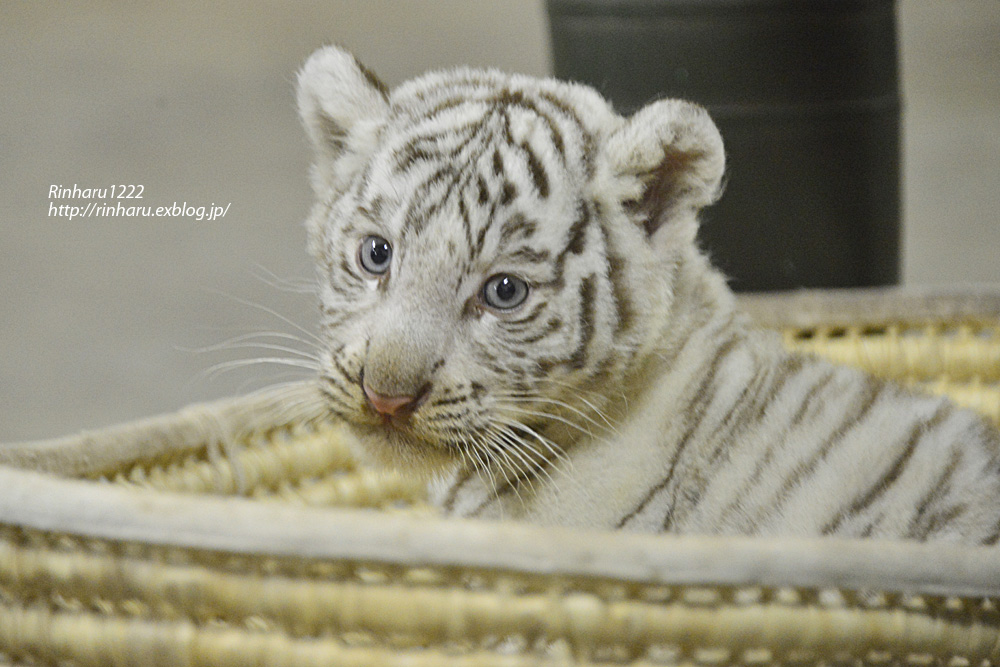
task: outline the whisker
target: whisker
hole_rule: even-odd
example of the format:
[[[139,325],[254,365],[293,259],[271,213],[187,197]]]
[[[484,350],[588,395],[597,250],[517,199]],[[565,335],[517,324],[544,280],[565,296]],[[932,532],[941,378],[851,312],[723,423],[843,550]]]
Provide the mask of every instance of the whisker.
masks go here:
[[[461,438],[463,445],[461,449],[464,455],[468,456],[471,464],[474,469],[484,472],[492,489],[491,497],[498,497],[498,488],[497,483],[492,471],[492,466],[488,461],[489,455],[479,444],[478,440],[474,439],[470,444],[468,434],[461,434]],[[503,508],[501,503],[500,506],[501,518],[503,514]]]
[[[516,492],[518,487],[522,482],[527,484],[535,492],[530,473],[531,467],[531,461],[525,457],[520,447],[512,446],[510,442],[503,438],[498,434],[493,434],[489,442],[491,449],[502,457],[506,463],[507,467],[504,471],[505,481]]]
[[[278,357],[261,357],[255,358],[221,362],[210,367],[202,373],[203,377],[210,379],[215,377],[222,373],[237,369],[258,365],[280,365],[305,369],[316,372],[319,368],[317,363],[301,359],[289,359]]]
[[[315,392],[308,395],[303,395],[303,387],[313,385],[313,382],[298,380],[271,384],[251,392],[247,396],[255,396],[267,393],[273,393],[279,397],[284,396],[280,412],[280,421],[286,424],[312,422],[325,416],[328,411],[326,402],[317,387]],[[292,398],[296,400],[287,400]]]
[[[275,289],[288,292],[303,294],[314,294],[316,289],[315,281],[307,278],[284,278],[279,276],[262,265],[256,263],[254,267],[259,273],[252,273],[254,278]]]
[[[549,440],[519,422],[505,422],[501,420],[495,419],[491,429],[501,435],[507,447],[514,447],[518,451],[527,451],[534,457],[538,457],[538,461],[531,459],[528,465],[535,465],[561,459],[565,456],[558,447]],[[551,453],[552,458],[548,457],[533,444],[518,434],[516,430],[521,430],[539,441],[544,448]]]
[[[589,390],[577,383],[573,383],[553,377],[541,377],[536,379],[537,382],[544,382],[562,388],[570,390],[575,396],[588,395],[597,400],[601,400],[606,397],[600,392]]]
[[[286,340],[298,343],[312,349],[316,349],[315,345],[296,335],[283,332],[269,331],[260,331],[239,335],[220,342],[196,348],[176,347],[182,351],[196,353],[205,353],[223,351],[237,347],[250,347],[253,341],[261,340],[264,345],[268,339]],[[304,352],[295,348],[288,348],[302,354]]]
[[[611,431],[612,433],[616,432],[615,427],[602,410],[598,408],[581,396],[576,397],[591,409],[605,424]],[[623,400],[628,400],[624,397],[623,393]]]
[[[566,453],[557,445],[547,438],[541,435],[526,425],[515,420],[506,420],[502,418],[494,418],[495,422],[501,424],[510,428],[519,430],[531,436],[549,451],[556,458],[572,466],[572,462]]]
[[[269,350],[279,352],[285,352],[297,356],[297,357],[319,363],[320,359],[312,353],[286,346],[270,343],[255,343],[247,342],[227,345],[226,347],[217,347],[215,350],[209,349],[201,351],[217,351],[241,349],[258,349]]]
[[[614,427],[601,412],[592,406],[590,406],[596,413],[606,424],[606,426],[598,422],[584,412],[566,402],[551,398],[541,396],[537,396],[509,394],[497,394],[496,398],[500,401],[520,402],[529,403],[533,402],[547,404],[566,409],[582,418],[595,427],[602,430],[608,430],[612,433],[616,433]],[[554,414],[549,416],[555,418]]]
[[[241,382],[235,390],[239,394],[252,395],[261,389],[265,390],[271,387],[289,383],[298,384],[308,381],[308,376],[304,376],[297,368],[295,371],[291,371],[269,375],[265,378],[259,377],[250,377]],[[262,386],[258,385],[261,380],[267,380],[268,384]]]
[[[554,378],[540,378],[540,380],[569,390],[573,392],[575,398],[587,406],[614,432],[614,426],[609,420],[606,415],[602,410],[585,398],[584,394],[588,394],[596,399],[603,400],[605,397],[600,393],[587,390],[564,381],[561,381]],[[623,392],[622,397],[627,407],[627,399]]]
[[[504,479],[508,486],[514,493],[520,503],[524,506],[524,500],[518,488],[518,481],[524,471],[510,455],[501,441],[497,440],[496,433],[491,433],[487,432],[483,434],[488,438],[483,443],[490,452],[500,455],[506,462],[507,469],[504,469],[503,464],[499,462]],[[498,495],[498,489],[494,485],[494,496]],[[530,479],[526,479],[527,482],[534,492]],[[515,448],[513,453],[518,453]]]
[[[507,430],[495,432],[499,441],[504,444],[504,448],[511,451],[520,458],[527,467],[518,471],[517,478],[524,474],[523,480],[535,491],[532,478],[538,474],[544,474],[550,483],[554,483],[551,473],[543,466],[548,460],[529,443]],[[539,458],[537,462],[525,454],[526,452]]]
[[[562,423],[587,435],[593,437],[593,432],[561,416],[545,412],[513,407],[508,405],[503,405],[504,410],[530,416],[546,418]]]
[[[542,445],[551,452],[555,460],[565,465],[566,467],[554,466],[555,470],[561,473],[564,479],[578,489],[583,489],[582,484],[571,474],[573,469],[573,462],[564,451],[548,439],[522,424],[515,422],[511,427],[516,428],[523,428],[533,436]],[[549,460],[529,442],[512,434],[521,447],[526,448],[543,461]],[[553,475],[545,468],[540,468],[540,472],[546,476],[550,483],[555,484],[557,483]]]
[[[321,347],[324,347],[324,341],[317,335],[293,321],[287,317],[268,307],[218,290],[209,290],[209,292],[228,298],[236,302],[249,307],[257,309],[270,315],[291,326],[308,337]]]

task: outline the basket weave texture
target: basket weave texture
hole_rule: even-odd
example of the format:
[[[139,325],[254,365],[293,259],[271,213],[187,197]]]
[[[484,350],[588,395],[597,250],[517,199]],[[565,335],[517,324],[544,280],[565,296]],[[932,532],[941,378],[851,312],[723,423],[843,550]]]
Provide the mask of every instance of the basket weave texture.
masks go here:
[[[0,446],[0,665],[600,665],[896,665],[966,667],[1000,663],[1000,553],[997,549],[884,541],[683,537],[572,530],[438,518],[424,502],[421,487],[410,478],[367,470],[351,456],[339,427],[327,421],[312,387],[305,385],[189,408],[178,413],[58,440]],[[746,297],[743,304],[763,325],[781,329],[788,346],[851,364],[926,390],[944,392],[1000,423],[1000,290],[919,296],[891,290]]]

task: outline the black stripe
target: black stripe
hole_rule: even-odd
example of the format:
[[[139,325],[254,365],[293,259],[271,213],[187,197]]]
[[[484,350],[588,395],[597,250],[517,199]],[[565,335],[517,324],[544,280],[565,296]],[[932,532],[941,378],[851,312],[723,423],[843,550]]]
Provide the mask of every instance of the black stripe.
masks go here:
[[[460,178],[460,173],[456,171],[455,167],[449,163],[438,167],[414,189],[414,193],[410,198],[410,209],[424,212],[432,209],[440,205],[439,200],[434,202],[429,202],[428,195],[434,187],[443,182],[448,181],[452,183],[456,180]]]
[[[447,98],[439,102],[433,107],[425,112],[415,119],[415,121],[428,120],[432,119],[446,111],[461,105],[467,102],[468,98],[460,94],[454,97]]]
[[[769,387],[767,395],[759,397],[757,401],[758,411],[754,418],[758,419],[763,418],[767,408],[777,402],[791,379],[796,378],[807,364],[807,358],[801,355],[789,355],[784,358],[775,371],[774,383]]]
[[[585,248],[586,232],[591,219],[590,207],[582,200],[578,206],[578,214],[577,218],[571,226],[568,233],[568,240],[565,250],[577,255],[582,254]]]
[[[471,217],[464,197],[458,197],[458,206],[460,218],[462,225],[467,247],[471,248],[473,246]]]
[[[403,173],[409,170],[417,161],[429,161],[439,157],[438,155],[430,153],[425,149],[411,144],[397,152],[394,162],[394,171],[397,173]]]
[[[517,189],[514,183],[506,180],[503,185],[499,202],[503,207],[508,205],[517,197]]]
[[[611,283],[613,298],[615,302],[616,318],[615,334],[618,335],[630,329],[635,320],[635,314],[628,290],[624,287],[624,274],[625,260],[618,255],[612,253],[609,247],[607,258],[608,268],[608,276]]]
[[[875,519],[870,521],[859,533],[859,538],[868,538],[872,536],[877,525],[882,522],[884,518],[884,514],[879,514]]]
[[[322,129],[322,134],[326,142],[333,150],[335,154],[339,154],[344,150],[346,143],[347,131],[340,123],[320,111],[318,115],[318,119]]]
[[[336,370],[342,374],[344,378],[350,382],[360,386],[362,383],[362,378],[360,375],[356,380],[352,375],[350,371],[344,366],[340,362],[336,355],[331,355],[331,362]]]
[[[565,144],[561,130],[549,114],[536,107],[535,111],[543,120],[547,125],[554,148],[565,164],[566,157],[565,152]]]
[[[451,512],[457,499],[457,496],[461,488],[473,478],[474,472],[471,468],[466,468],[455,482],[450,488],[447,496],[442,504],[442,509],[446,512]]]
[[[760,368],[742,390],[730,409],[705,439],[709,443],[715,442],[713,449],[706,458],[703,470],[706,474],[694,481],[694,486],[686,490],[684,496],[685,504],[689,511],[695,509],[709,484],[712,473],[719,461],[739,439],[740,435],[763,417],[763,411],[758,404],[764,402],[759,397],[765,394],[764,386],[771,378],[770,372],[765,368]],[[750,412],[756,412],[756,417],[747,417]],[[673,521],[673,511],[669,514]]]
[[[337,401],[343,407],[351,409],[352,405],[346,402],[345,399],[354,399],[350,389],[355,386],[352,384],[343,384],[342,378],[327,373],[323,373],[319,378],[325,382],[320,384],[321,390],[331,398]],[[338,390],[341,395],[333,395],[332,389]]]
[[[342,400],[330,391],[327,387],[320,385],[319,390],[328,400],[325,406],[328,412],[338,418],[347,420],[353,412]]]
[[[950,489],[950,483],[963,459],[963,451],[957,448],[953,450],[948,464],[928,490],[917,505],[915,517],[915,521],[919,521],[930,505],[941,497],[946,489]]]
[[[703,424],[705,416],[709,408],[718,396],[718,392],[713,387],[712,391],[704,390],[708,398],[698,406],[698,417],[691,420],[690,424],[682,439],[681,444],[668,472],[668,477],[672,477],[680,458],[680,454],[694,435]],[[706,485],[702,483],[700,487],[684,489],[683,497],[689,510],[697,503]],[[670,530],[674,522],[675,517],[676,503],[671,503],[667,508],[661,523],[661,530],[665,532]],[[710,457],[712,463],[730,442],[726,439],[716,443],[715,449]],[[713,381],[718,372],[719,366],[714,366],[711,370],[711,377]],[[711,435],[708,441],[711,442]]]
[[[423,132],[410,137],[405,145],[397,149],[393,168],[396,173],[407,172],[417,161],[466,162],[471,160],[462,154],[483,129],[484,119],[478,119],[459,125],[451,125],[443,129]],[[457,144],[445,148],[441,143],[452,142],[458,136],[462,137]]]
[[[449,448],[457,448],[461,446],[462,438],[468,431],[468,427],[463,424],[463,420],[468,416],[468,411],[456,411],[447,413],[425,417],[426,422],[432,424],[436,433],[444,437],[441,441]],[[453,422],[441,425],[436,422],[446,421]]]
[[[548,261],[550,257],[549,251],[544,249],[538,250],[527,246],[523,246],[509,253],[509,257],[514,260],[533,263],[543,263]]]
[[[810,388],[791,423],[785,430],[785,436],[773,439],[758,459],[751,474],[743,482],[739,489],[720,515],[723,520],[729,518],[742,504],[748,492],[759,480],[765,468],[770,464],[778,450],[788,443],[790,431],[800,419],[804,410],[802,406],[810,403],[830,381],[835,373],[831,370]],[[806,364],[807,358],[800,355],[789,355],[779,367],[777,383],[769,389],[766,400],[758,401],[758,410],[749,421],[758,422],[764,418],[768,407],[778,401],[790,379],[797,376],[802,368]]]
[[[1000,540],[1000,518],[994,526],[992,532],[985,538],[981,542],[981,544],[986,545],[996,545]]]
[[[899,477],[912,457],[923,436],[932,430],[946,419],[950,414],[949,406],[945,403],[928,419],[914,425],[903,442],[902,449],[891,466],[887,469],[867,492],[855,500],[848,508],[841,509],[822,529],[822,534],[830,534],[836,531],[847,519],[858,515],[868,508],[878,499],[883,496]]]
[[[535,234],[538,226],[536,222],[529,220],[523,215],[519,213],[515,213],[501,225],[499,245],[505,246],[517,235],[522,238],[529,238]]]
[[[726,340],[716,351],[704,371],[700,373],[701,381],[698,388],[684,407],[677,412],[685,417],[685,430],[678,442],[664,477],[660,482],[650,488],[638,504],[617,522],[616,528],[622,528],[633,518],[643,511],[653,498],[671,482],[680,459],[683,453],[713,397],[713,392],[708,391],[709,387],[714,381],[719,368],[735,347],[740,339],[734,336]]]
[[[582,201],[577,205],[578,217],[571,227],[568,234],[567,245],[563,247],[556,256],[554,263],[554,278],[539,284],[561,290],[565,285],[565,267],[566,259],[569,253],[579,254],[583,252],[586,229],[591,220],[589,207]]]
[[[585,365],[587,348],[593,338],[595,323],[595,274],[590,274],[581,281],[579,292],[579,325],[580,337],[576,348],[568,361],[571,368],[579,370]]]
[[[354,313],[343,311],[331,310],[322,317],[321,318],[321,322],[324,332],[338,328],[341,324],[354,318]]]
[[[489,225],[482,227],[478,232],[475,240],[473,244],[473,256],[479,256],[482,252],[485,242],[486,235],[489,229]]]
[[[835,368],[830,368],[827,373],[822,376],[822,378],[811,387],[804,397],[798,409],[790,421],[788,427],[789,431],[799,425],[810,410],[817,398],[830,384],[836,377],[838,373]]]
[[[518,329],[521,328],[517,326],[511,327],[508,325],[526,325],[532,323],[540,314],[546,310],[547,304],[545,303],[538,303],[528,314],[518,319],[513,319],[506,321],[501,321],[504,326],[513,329]]]
[[[540,91],[539,97],[554,106],[567,117],[571,119],[575,125],[579,128],[580,134],[580,141],[582,148],[582,153],[584,162],[585,174],[588,179],[593,176],[594,170],[594,165],[593,161],[595,152],[594,149],[595,142],[593,137],[574,108],[548,91]]]
[[[325,304],[321,304],[319,309],[320,313],[329,317],[342,317],[347,313],[339,308],[334,308]]]
[[[536,343],[541,340],[554,334],[560,330],[561,326],[561,322],[556,319],[552,319],[547,322],[545,327],[541,330],[531,335],[518,340],[517,342],[522,345],[530,345]],[[582,366],[582,362],[580,366],[573,366],[578,369]]]
[[[841,443],[847,434],[858,425],[868,413],[881,394],[886,385],[879,381],[865,377],[865,381],[861,391],[855,402],[836,427],[804,463],[800,465],[787,476],[770,509],[775,510],[785,502],[795,486],[801,482],[803,478],[814,474],[819,465],[834,448]],[[762,513],[758,513],[758,519],[762,517]]]
[[[799,471],[806,474],[813,472],[817,464],[832,450],[833,446],[840,442],[850,430],[856,427],[871,409],[887,385],[880,381],[867,377],[863,377],[864,383],[860,394],[850,413],[845,414],[839,424],[818,449],[814,453],[806,465]]]
[[[340,268],[341,272],[354,279],[352,282],[352,286],[357,286],[366,282],[365,279],[356,268],[356,262],[348,258],[349,257],[345,255],[341,257]],[[338,286],[337,281],[332,281],[328,284],[336,293]]]
[[[905,534],[914,536],[920,539],[925,539],[927,535],[926,525],[922,526],[926,513],[932,504],[942,499],[951,488],[951,482],[963,458],[963,451],[957,448],[952,451],[949,463],[917,504],[915,513]]]
[[[478,204],[483,207],[489,200],[489,191],[486,183],[481,175],[477,177],[478,197]]]
[[[389,91],[388,87],[370,70],[355,57],[354,60],[355,64],[362,74],[370,86],[376,89],[384,100],[388,102]]]
[[[565,160],[565,143],[560,130],[558,126],[550,115],[539,108],[536,100],[530,99],[521,91],[503,90],[493,100],[494,105],[502,107],[506,110],[513,108],[521,109],[541,119],[545,124],[554,148],[559,155],[561,159]]]
[[[548,197],[549,193],[549,180],[544,167],[538,157],[534,152],[529,144],[525,143],[520,146],[525,153],[530,174],[536,190],[540,198],[544,199]]]
[[[445,398],[440,398],[427,406],[427,411],[432,413],[424,417],[424,420],[428,422],[435,422],[447,419],[459,420],[469,415],[469,409],[466,404],[469,400],[469,396],[449,396]],[[450,405],[464,406],[460,410],[444,411],[437,408],[444,408]],[[468,428],[458,424],[453,430],[457,433],[464,433],[468,431]]]
[[[624,260],[613,246],[611,241],[611,237],[604,223],[604,219],[601,213],[600,206],[597,202],[593,202],[595,218],[600,222],[599,227],[604,248],[604,252],[607,264],[607,275],[611,285],[612,298],[615,306],[616,320],[614,333],[616,337],[631,328],[635,318],[635,314],[631,298],[625,284],[625,277],[624,272],[626,264]]]
[[[773,370],[762,364],[758,366],[757,370],[735,400],[729,412],[719,422],[707,439],[718,443],[709,459],[709,463],[714,463],[725,448],[738,440],[738,434],[745,432],[764,417],[766,408],[798,368],[794,361],[797,357],[789,357]],[[792,371],[787,370],[786,366],[792,366]]]
[[[946,510],[933,514],[928,521],[926,535],[929,536],[952,523],[958,517],[968,511],[968,507],[964,502],[951,507]]]
[[[374,195],[366,204],[360,204],[357,208],[358,214],[372,222],[379,223],[384,215],[383,211],[386,205],[384,196],[378,195]]]
[[[447,203],[453,194],[469,176],[455,169],[452,165],[444,165],[437,169],[415,189],[414,193],[410,199],[404,219],[404,224],[400,234],[403,241],[410,235],[419,235],[433,216],[437,214]],[[446,183],[445,192],[432,198],[428,195],[432,189],[442,182]]]

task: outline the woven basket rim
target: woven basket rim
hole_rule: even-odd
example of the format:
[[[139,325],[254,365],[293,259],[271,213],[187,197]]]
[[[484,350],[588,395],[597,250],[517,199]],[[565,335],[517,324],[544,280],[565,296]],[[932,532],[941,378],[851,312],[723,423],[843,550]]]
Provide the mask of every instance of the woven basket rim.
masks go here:
[[[576,576],[642,583],[783,586],[880,590],[914,594],[1000,596],[1000,550],[942,543],[816,538],[683,536],[641,534],[409,515],[340,508],[303,507],[231,497],[196,496],[124,488],[0,466],[0,523],[58,534],[217,552],[312,559],[341,559],[401,565],[512,570],[527,574]]]
[[[204,449],[207,444],[239,439],[259,432],[289,427],[292,423],[307,425],[327,418],[319,390],[314,382],[307,380],[274,388],[268,388],[243,396],[230,397],[189,405],[176,412],[157,415],[106,427],[81,431],[76,434],[41,440],[0,443],[0,464],[70,476],[93,476],[116,470],[121,464],[139,464]],[[287,410],[287,403],[296,401],[310,407],[291,413]]]
[[[750,315],[759,325],[772,327],[781,326],[801,328],[863,326],[877,326],[904,323],[918,324],[932,321],[995,322],[1000,319],[1000,284],[981,283],[950,286],[899,286],[868,288],[806,289],[765,293],[745,293],[737,296],[739,307]]]

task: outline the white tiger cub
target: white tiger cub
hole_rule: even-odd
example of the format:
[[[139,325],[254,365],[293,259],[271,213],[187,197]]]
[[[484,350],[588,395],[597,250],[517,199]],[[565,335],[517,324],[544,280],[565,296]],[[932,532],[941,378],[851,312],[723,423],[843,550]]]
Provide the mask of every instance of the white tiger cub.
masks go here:
[[[427,474],[433,499],[450,515],[515,518],[550,524],[686,533],[837,535],[955,540],[994,545],[1000,538],[1000,436],[985,421],[938,398],[916,396],[855,371],[785,352],[776,335],[755,330],[736,312],[730,291],[696,246],[696,212],[718,196],[724,168],[723,142],[705,110],[688,102],[656,101],[628,118],[619,117],[595,91],[582,85],[466,69],[429,73],[390,91],[350,54],[331,46],[314,53],[298,76],[300,114],[316,153],[311,179],[318,199],[308,219],[309,245],[319,269],[324,353],[321,383],[330,411],[350,425],[366,455],[378,462]]]

